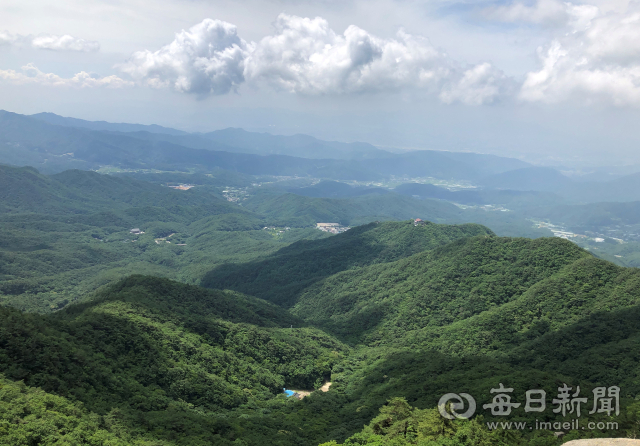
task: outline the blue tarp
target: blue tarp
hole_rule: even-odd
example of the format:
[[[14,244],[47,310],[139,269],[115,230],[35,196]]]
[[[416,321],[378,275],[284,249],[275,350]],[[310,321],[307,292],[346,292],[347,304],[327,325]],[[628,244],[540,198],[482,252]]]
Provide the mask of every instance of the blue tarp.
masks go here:
[[[287,396],[288,397],[294,396],[295,392],[291,390],[287,390],[286,388],[283,388],[284,392]]]

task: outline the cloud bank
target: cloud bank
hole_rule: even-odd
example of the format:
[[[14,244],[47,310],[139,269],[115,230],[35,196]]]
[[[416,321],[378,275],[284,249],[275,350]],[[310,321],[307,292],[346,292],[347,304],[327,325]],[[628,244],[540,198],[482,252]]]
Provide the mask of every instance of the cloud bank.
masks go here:
[[[32,39],[31,44],[34,48],[61,51],[97,52],[100,48],[99,42],[94,41],[88,41],[83,39],[79,39],[69,35],[58,36],[45,34],[47,35],[40,35]]]
[[[201,98],[238,92],[242,85],[252,89],[268,89],[304,96],[360,95],[382,93],[407,93],[420,101],[429,96],[447,104],[485,105],[505,101],[520,101],[524,103],[552,103],[566,101],[582,104],[600,102],[617,106],[640,106],[640,4],[632,3],[624,10],[603,11],[594,5],[548,0],[525,3],[518,0],[513,3],[484,9],[481,14],[488,20],[516,23],[525,22],[527,27],[541,26],[556,36],[538,50],[539,68],[521,75],[517,81],[489,62],[468,65],[455,60],[443,50],[432,45],[427,38],[400,30],[392,38],[382,38],[352,24],[341,33],[332,29],[327,21],[321,17],[309,18],[280,14],[274,23],[273,32],[256,42],[248,42],[241,37],[236,26],[225,21],[208,19],[176,34],[174,40],[156,50],[137,51],[117,67],[129,81],[117,76],[100,77],[81,72],[71,78],[62,78],[52,73],[43,73],[30,63],[18,71],[0,71],[0,79],[10,82],[87,87],[121,87],[135,85],[172,90]],[[27,45],[40,49],[83,52],[99,51],[99,43],[69,36],[43,35],[36,37],[17,35],[0,31],[0,45]]]
[[[57,51],[95,52],[99,51],[100,47],[99,43],[95,41],[89,41],[82,39],[76,38],[70,35],[62,35],[62,36],[47,34],[41,34],[35,37],[31,35],[25,35],[13,34],[7,31],[0,31],[0,46],[7,45],[30,46],[37,49],[41,49]]]
[[[319,17],[312,19],[280,14],[274,24],[275,33],[256,42],[247,42],[239,37],[235,26],[226,22],[208,19],[176,35],[174,41],[154,52],[147,50],[134,53],[120,69],[141,83],[158,88],[171,87],[177,91],[201,96],[229,93],[245,82],[255,86],[267,85],[278,90],[305,95],[332,95],[417,89],[433,93],[446,103],[459,102],[478,105],[498,101],[511,86],[510,80],[500,71],[488,63],[466,67],[453,60],[445,53],[432,46],[427,39],[400,31],[394,39],[379,38],[356,26],[349,26],[341,35],[331,29],[327,21]]]
[[[33,64],[27,64],[21,68],[21,71],[9,70],[0,70],[0,79],[20,85],[31,84],[58,87],[76,87],[83,88],[100,87],[119,88],[133,86],[133,82],[124,80],[114,75],[105,77],[100,77],[83,71],[76,74],[70,78],[64,78],[52,73],[45,73],[40,70]]]

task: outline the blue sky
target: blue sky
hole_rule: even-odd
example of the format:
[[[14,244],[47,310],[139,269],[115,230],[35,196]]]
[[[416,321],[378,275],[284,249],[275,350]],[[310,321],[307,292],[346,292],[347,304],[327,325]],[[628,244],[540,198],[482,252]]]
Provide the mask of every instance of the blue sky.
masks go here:
[[[291,0],[252,1],[159,0],[104,1],[62,0],[57,2],[8,0],[0,4],[0,108],[25,114],[48,111],[74,117],[125,122],[154,123],[201,132],[231,126],[283,134],[306,133],[327,139],[362,140],[383,146],[416,149],[468,150],[516,156],[542,163],[580,165],[639,163],[637,121],[640,104],[640,5],[623,0],[576,2],[545,0],[505,2],[477,2],[390,0],[305,1]]]

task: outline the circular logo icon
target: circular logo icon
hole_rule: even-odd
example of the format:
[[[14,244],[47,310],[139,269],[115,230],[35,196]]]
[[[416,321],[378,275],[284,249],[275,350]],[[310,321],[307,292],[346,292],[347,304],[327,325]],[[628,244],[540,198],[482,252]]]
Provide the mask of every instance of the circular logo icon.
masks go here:
[[[438,403],[438,409],[442,417],[452,420],[455,419],[468,419],[472,417],[476,409],[476,401],[471,395],[464,393],[459,394],[451,393],[447,393],[441,397]],[[463,398],[468,402],[468,409],[462,413],[458,413],[464,409],[465,405]]]

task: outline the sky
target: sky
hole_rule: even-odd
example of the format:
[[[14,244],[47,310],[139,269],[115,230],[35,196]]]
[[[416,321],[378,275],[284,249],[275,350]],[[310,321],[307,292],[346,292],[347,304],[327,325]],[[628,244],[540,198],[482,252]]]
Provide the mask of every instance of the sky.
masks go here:
[[[518,157],[540,164],[580,168],[640,163],[640,3],[626,0],[567,2],[555,0],[508,1],[432,0],[233,0],[57,0],[5,0],[0,3],[0,109],[27,114],[46,112],[85,119],[162,125],[192,131],[208,131],[230,127],[281,134],[307,133],[323,139],[370,142],[384,148],[470,151]]]

